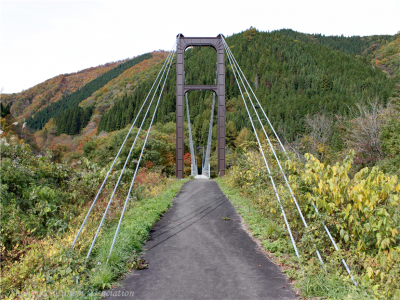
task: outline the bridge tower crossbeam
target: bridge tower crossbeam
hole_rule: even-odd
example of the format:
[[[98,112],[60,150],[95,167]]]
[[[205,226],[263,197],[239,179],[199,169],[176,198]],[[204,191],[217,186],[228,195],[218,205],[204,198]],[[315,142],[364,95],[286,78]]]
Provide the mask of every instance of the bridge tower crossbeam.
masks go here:
[[[176,177],[182,179],[184,175],[184,97],[186,93],[191,90],[198,90],[203,91],[210,90],[215,92],[218,97],[218,120],[217,124],[218,128],[218,173],[220,177],[225,175],[225,119],[225,72],[224,51],[223,36],[219,35],[216,37],[185,37],[181,34],[178,34],[177,55],[176,76]],[[216,85],[186,85],[184,79],[184,51],[191,46],[209,46],[214,48],[217,53],[217,80]]]

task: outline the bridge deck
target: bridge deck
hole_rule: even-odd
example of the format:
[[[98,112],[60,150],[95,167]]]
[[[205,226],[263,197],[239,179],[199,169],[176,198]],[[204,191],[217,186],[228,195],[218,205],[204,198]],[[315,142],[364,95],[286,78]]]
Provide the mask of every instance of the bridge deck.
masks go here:
[[[178,194],[172,207],[154,227],[151,232],[151,237],[145,246],[146,252],[144,257],[149,265],[147,269],[135,271],[127,276],[122,283],[122,287],[114,289],[112,293],[120,291],[134,291],[134,299],[271,299],[296,299],[286,279],[277,266],[270,262],[268,258],[259,251],[257,244],[252,240],[242,227],[240,218],[232,205],[213,180],[191,180],[183,186],[182,192]],[[108,299],[128,299],[113,296]]]

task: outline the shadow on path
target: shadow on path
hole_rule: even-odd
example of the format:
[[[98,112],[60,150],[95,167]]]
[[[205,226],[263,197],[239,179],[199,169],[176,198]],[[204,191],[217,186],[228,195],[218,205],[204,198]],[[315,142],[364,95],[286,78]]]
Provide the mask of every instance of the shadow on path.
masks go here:
[[[107,299],[188,299],[296,299],[292,290],[285,277],[275,265],[259,250],[257,245],[242,228],[241,220],[232,204],[222,192],[214,180],[191,180],[184,185],[181,193],[174,199],[173,206],[153,228],[150,233],[150,237],[145,246],[146,251],[143,258],[147,260],[148,268],[141,270],[136,270],[127,276],[120,287],[112,290],[113,295],[123,295],[127,292],[134,292],[134,297],[118,296],[112,296]]]

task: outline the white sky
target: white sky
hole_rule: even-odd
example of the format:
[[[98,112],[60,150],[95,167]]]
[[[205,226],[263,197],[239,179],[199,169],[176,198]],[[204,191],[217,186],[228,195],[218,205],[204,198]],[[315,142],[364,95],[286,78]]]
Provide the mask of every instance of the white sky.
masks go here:
[[[297,31],[308,33],[321,33],[327,35],[353,35],[396,34],[400,29],[400,0],[384,0],[380,1],[364,0],[317,0],[265,0],[261,1],[247,0],[185,0],[171,1],[165,0],[95,1],[8,1],[0,0],[0,86],[4,93],[20,92],[57,75],[75,72],[87,68],[161,49],[170,50],[178,33],[188,36],[215,36],[222,33],[226,36],[243,31],[252,26],[262,31],[290,28]]]

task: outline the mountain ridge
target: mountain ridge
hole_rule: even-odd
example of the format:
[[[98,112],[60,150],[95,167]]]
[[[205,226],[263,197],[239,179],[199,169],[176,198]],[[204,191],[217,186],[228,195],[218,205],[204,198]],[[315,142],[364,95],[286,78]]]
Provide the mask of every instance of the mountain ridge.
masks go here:
[[[7,104],[10,103],[12,108],[11,112],[16,117],[23,117],[27,118],[30,115],[35,113],[50,104],[59,100],[63,97],[77,90],[89,82],[113,68],[126,61],[128,59],[125,59],[85,69],[74,73],[62,74],[56,76],[25,90],[19,93],[5,93],[1,95],[1,101]]]
[[[374,54],[367,51],[369,43],[377,49],[376,42],[386,38],[389,45],[399,36],[346,37],[314,35],[305,34],[286,29],[270,32],[259,32],[254,27],[250,29],[225,38],[234,53],[276,128],[290,140],[300,133],[304,133],[304,117],[307,113],[312,114],[319,111],[346,113],[347,107],[361,98],[379,97],[383,103],[387,102],[394,85],[391,81],[374,69],[375,65],[368,61]],[[157,66],[165,57],[167,52],[160,51],[154,62],[140,69],[144,72],[135,71],[131,68],[108,82],[76,105],[83,107],[94,105],[95,109],[91,121],[97,125],[104,114],[125,96],[132,98],[136,92],[147,93],[146,89],[155,77]],[[194,48],[186,51],[185,71],[188,82],[195,84],[205,84],[212,79],[215,67],[212,62],[214,53],[202,48],[198,51]],[[226,66],[226,89],[227,123],[233,121],[237,131],[250,126],[243,111],[234,112],[234,107],[241,109],[240,94],[234,83],[231,68]],[[209,109],[210,95],[193,92],[189,94],[194,135],[198,143],[203,139],[208,125],[203,119],[204,108]],[[156,121],[163,123],[175,120],[175,69],[174,65],[167,83],[164,103],[157,114]],[[342,51],[333,49],[329,45],[338,40]],[[195,100],[196,96],[206,100],[206,102]],[[358,45],[364,45],[365,49],[360,47],[358,51]],[[152,52],[153,56],[158,52]]]

